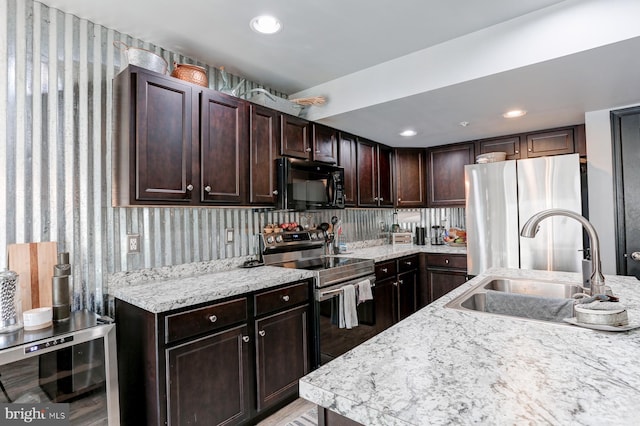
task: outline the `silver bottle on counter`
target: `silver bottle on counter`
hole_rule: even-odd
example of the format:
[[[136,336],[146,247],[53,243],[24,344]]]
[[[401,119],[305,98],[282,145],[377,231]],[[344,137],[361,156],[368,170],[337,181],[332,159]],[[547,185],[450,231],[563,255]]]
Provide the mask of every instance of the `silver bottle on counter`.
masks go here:
[[[52,279],[52,297],[53,321],[60,321],[68,319],[70,315],[70,284],[71,266],[69,263],[69,253],[58,253],[58,264],[54,266],[54,273]]]
[[[6,270],[0,271],[0,333],[9,333],[21,329],[23,325],[22,320],[22,304],[17,272]]]

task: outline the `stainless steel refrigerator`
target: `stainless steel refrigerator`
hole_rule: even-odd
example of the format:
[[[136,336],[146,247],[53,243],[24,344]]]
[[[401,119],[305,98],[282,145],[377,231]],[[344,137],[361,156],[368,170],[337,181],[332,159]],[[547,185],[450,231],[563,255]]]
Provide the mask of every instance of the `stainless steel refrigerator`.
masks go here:
[[[477,275],[492,267],[581,272],[583,242],[581,225],[572,219],[564,217],[552,217],[542,221],[536,238],[521,238],[519,232],[526,221],[535,213],[550,208],[562,208],[582,214],[579,154],[566,155],[471,165],[465,166],[467,247],[468,271],[469,275]]]

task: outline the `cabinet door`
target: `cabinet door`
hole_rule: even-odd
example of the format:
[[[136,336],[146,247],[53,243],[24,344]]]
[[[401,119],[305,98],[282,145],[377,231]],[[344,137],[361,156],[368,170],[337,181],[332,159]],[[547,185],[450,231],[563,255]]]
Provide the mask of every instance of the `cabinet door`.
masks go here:
[[[428,178],[428,207],[455,206],[465,206],[464,165],[474,164],[474,148],[473,143],[466,143],[431,149],[429,151]]]
[[[393,277],[381,280],[376,279],[376,284],[374,288],[375,320],[375,328],[378,333],[383,331],[394,324],[395,313],[396,309],[394,305],[396,286],[395,288],[396,278],[394,275]]]
[[[135,142],[129,141],[135,148],[135,154],[130,154],[130,193],[135,195],[135,201],[150,201],[156,203],[190,203],[194,180],[192,152],[197,143],[197,95],[193,95],[191,86],[160,76],[136,72],[135,115],[135,129],[131,129],[130,137]],[[129,102],[129,98],[121,101]]]
[[[392,167],[393,159],[393,150],[389,147],[382,145],[378,145],[378,149],[377,153],[378,157],[378,205],[384,207],[393,207],[394,203],[393,194],[393,171]]]
[[[427,272],[430,291],[430,302],[432,302],[463,284],[467,279],[465,271],[452,271],[433,269],[428,269]]]
[[[358,139],[357,144],[357,156],[358,206],[367,207],[378,207],[378,202],[377,154],[377,147],[374,143]]]
[[[256,338],[256,354],[258,393],[257,397],[258,405],[258,412],[292,395],[297,394],[298,386],[298,380],[310,371],[310,362],[308,326],[309,304],[260,319],[255,321]]]
[[[396,321],[400,321],[415,312],[417,308],[417,270],[400,273],[397,277],[396,290],[396,309],[397,313],[396,317]]]
[[[551,155],[570,154],[576,152],[574,141],[574,131],[572,127],[568,129],[561,129],[553,131],[535,133],[527,135],[527,157],[530,158]]]
[[[327,163],[336,164],[338,159],[338,131],[332,128],[320,124],[314,123],[313,126],[313,160]]]
[[[426,207],[426,167],[425,163],[426,151],[423,149],[408,149],[396,149],[395,153],[396,187],[396,206],[408,208],[415,207]]]
[[[357,146],[356,137],[345,133],[340,133],[339,138],[340,138],[338,164],[344,168],[345,186],[345,206],[355,206],[357,202],[357,190],[358,186],[357,169]]]
[[[258,105],[251,104],[250,111],[250,204],[273,204],[277,201],[274,192],[277,188],[275,161],[278,156],[279,123],[278,118],[279,114],[275,111]]]
[[[249,339],[247,326],[244,325],[177,346],[166,350],[167,365],[168,417],[172,425],[204,424],[213,425],[228,423],[237,424],[249,418],[252,396],[250,377]]]
[[[285,114],[281,114],[281,155],[293,157],[307,160],[311,158],[310,132],[309,131],[310,126],[309,122],[303,119]]]
[[[206,90],[201,93],[201,133],[200,156],[201,190],[201,201],[206,202],[243,203],[246,192],[245,181],[247,173],[246,169],[247,123],[247,103],[243,100],[214,91]]]
[[[479,154],[483,154],[491,152],[505,152],[507,155],[506,159],[513,160],[522,158],[520,150],[520,136],[512,136],[508,137],[481,140],[478,144],[479,148]]]

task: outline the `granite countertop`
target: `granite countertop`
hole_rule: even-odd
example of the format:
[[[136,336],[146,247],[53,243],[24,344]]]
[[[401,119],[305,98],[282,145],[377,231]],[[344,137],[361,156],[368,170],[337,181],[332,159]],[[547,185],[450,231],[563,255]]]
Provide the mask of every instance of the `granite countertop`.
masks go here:
[[[268,266],[253,268],[239,268],[244,259],[236,258],[219,261],[197,263],[113,274],[109,279],[108,288],[109,295],[154,313],[159,313],[265,289],[279,285],[315,277],[317,273],[310,271]],[[465,249],[449,247],[445,245],[438,246],[396,245],[378,245],[373,247],[356,248],[342,256],[372,259],[376,262],[421,252],[444,253],[466,253]]]
[[[462,254],[466,254],[466,247],[453,247],[446,245],[415,245],[381,245],[377,246],[353,249],[346,253],[340,255],[340,256],[360,258],[371,259],[375,262],[379,262],[410,255],[418,253]]]
[[[301,397],[365,425],[486,424],[508,425],[517,424],[546,424],[615,425],[638,424],[637,406],[640,402],[640,329],[626,332],[603,332],[567,325],[540,322],[444,308],[446,303],[489,275],[532,278],[570,282],[580,282],[580,274],[506,269],[493,269],[479,276],[356,348],[305,376],[300,382]],[[607,283],[628,309],[630,323],[640,323],[640,282],[632,277],[606,276]]]
[[[311,271],[268,266],[262,266],[254,268],[239,268],[182,277],[158,280],[149,280],[145,282],[127,286],[122,285],[109,291],[110,295],[153,313],[160,313],[172,310],[240,295],[292,282],[315,277],[315,273]]]

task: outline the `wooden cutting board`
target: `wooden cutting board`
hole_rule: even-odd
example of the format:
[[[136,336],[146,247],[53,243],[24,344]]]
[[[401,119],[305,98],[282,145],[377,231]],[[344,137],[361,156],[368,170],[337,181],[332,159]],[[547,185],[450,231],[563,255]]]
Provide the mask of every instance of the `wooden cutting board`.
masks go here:
[[[48,307],[52,306],[52,284],[53,268],[57,261],[57,242],[40,242],[42,243],[8,244],[8,261],[9,269],[15,272],[19,275],[19,282],[21,294],[23,312],[30,309],[41,307]]]

